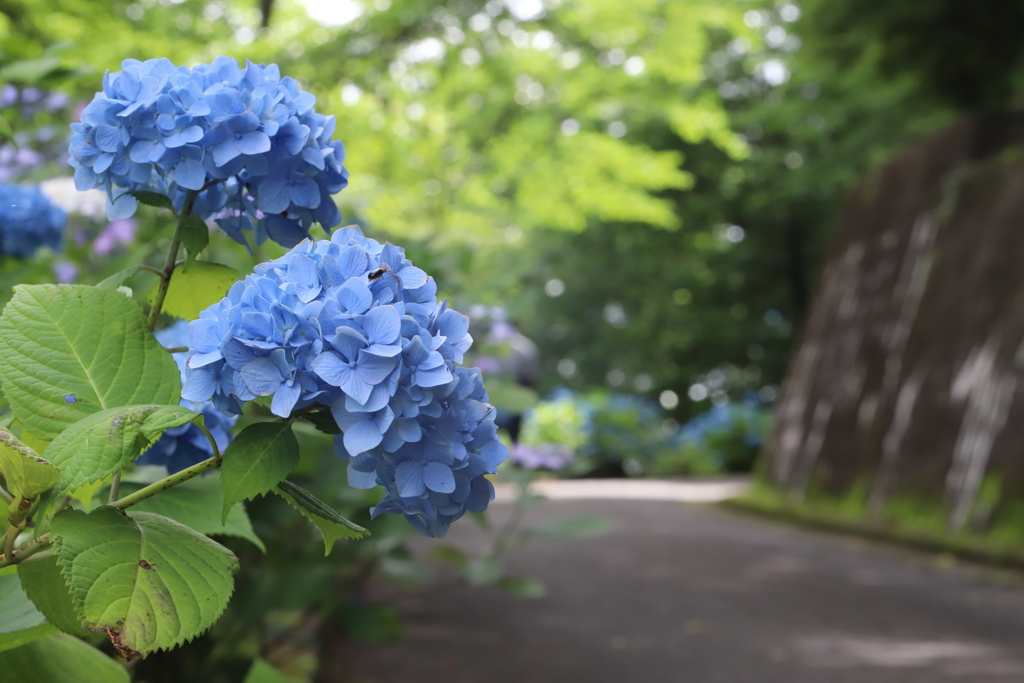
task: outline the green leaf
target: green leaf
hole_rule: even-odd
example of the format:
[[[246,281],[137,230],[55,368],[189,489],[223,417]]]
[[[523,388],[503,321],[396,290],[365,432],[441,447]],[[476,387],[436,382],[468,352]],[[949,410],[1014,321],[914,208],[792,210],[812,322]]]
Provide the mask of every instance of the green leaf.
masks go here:
[[[8,490],[13,496],[31,500],[56,485],[61,480],[61,472],[49,462],[37,455],[35,451],[20,441],[6,428],[0,427],[0,471],[6,483]]]
[[[329,555],[335,542],[340,538],[358,539],[369,535],[369,531],[345,518],[307,491],[289,481],[282,481],[274,491],[281,496],[319,529],[323,535],[325,544],[325,556]]]
[[[138,512],[129,517],[111,506],[103,506],[90,513],[67,509],[54,516],[50,533],[56,537],[57,556],[77,609],[86,627],[105,630],[118,650],[127,655],[137,653],[144,656],[154,651],[176,647],[206,631],[222,615],[233,590],[233,575],[238,569],[237,559],[229,550],[205,536],[171,519],[150,513]]]
[[[274,668],[261,659],[256,658],[242,683],[289,683],[289,679]]]
[[[507,577],[498,581],[497,585],[508,592],[517,597],[530,598],[537,598],[542,597],[547,593],[544,584],[534,580],[526,578],[517,578]]]
[[[188,481],[132,506],[132,511],[150,512],[170,518],[206,535],[223,535],[243,538],[251,542],[265,553],[267,548],[255,533],[243,504],[236,504],[229,512],[226,522],[222,523],[220,517],[223,504],[223,493],[216,478],[216,472],[205,476]],[[121,482],[119,495],[124,496],[142,488],[143,484]]]
[[[189,270],[199,253],[207,247],[209,240],[209,229],[205,222],[202,218],[195,214],[190,214],[178,223],[179,236],[181,243],[186,249],[187,255],[183,270]]]
[[[31,432],[42,439],[54,439],[68,426],[89,415],[118,406],[149,404],[176,405],[180,397],[180,374],[175,362],[146,329],[141,307],[120,292],[79,285],[19,285],[0,317],[0,382],[18,420]]]
[[[84,628],[62,573],[56,557],[50,557],[42,560],[17,564],[17,574],[26,595],[51,624],[62,631],[98,643],[104,639],[104,635],[91,632]]]
[[[123,193],[133,197],[140,203],[157,208],[164,208],[174,212],[174,207],[172,201],[166,196],[162,194],[150,191],[137,190]]]
[[[0,136],[17,150],[18,148],[16,141],[14,139],[14,131],[7,119],[0,115]]]
[[[20,437],[23,443],[34,451],[38,456],[43,456],[51,441],[41,439],[25,429],[22,429]]]
[[[186,320],[195,320],[203,309],[221,300],[238,277],[238,271],[225,265],[202,261],[194,263],[186,272],[184,264],[179,264],[174,270],[167,291],[162,310],[169,315]],[[155,301],[159,282],[148,295],[148,302],[152,305]]]
[[[109,483],[113,476],[111,475],[68,491],[64,494],[68,496],[73,500],[78,501],[86,511],[91,511],[95,497],[98,491]]]
[[[3,652],[23,645],[39,639],[59,632],[56,627],[48,623],[43,623],[36,626],[4,633],[0,633],[0,659],[3,655]]]
[[[586,538],[600,536],[614,530],[617,525],[615,521],[605,517],[590,515],[575,515],[558,519],[527,531],[528,535],[557,539],[566,538]]]
[[[522,413],[536,405],[539,401],[539,394],[534,390],[497,377],[487,379],[487,391],[490,403],[495,406],[506,410],[514,414]]]
[[[475,586],[496,584],[505,578],[505,570],[503,565],[498,559],[483,557],[470,560],[466,567],[464,572],[467,580],[470,584]]]
[[[72,680],[76,683],[129,683],[129,675],[121,665],[98,650],[72,636],[58,633],[0,654],[0,671],[4,671],[4,681],[32,683],[67,683]]]
[[[198,416],[184,406],[139,405],[114,408],[87,417],[67,428],[52,442],[47,451],[51,460],[63,475],[59,491],[73,490],[107,476],[128,466],[167,429],[188,423]]]
[[[56,627],[47,624],[45,616],[38,610],[23,590],[17,574],[6,570],[0,577],[0,651],[17,647],[57,631]]]
[[[140,271],[140,267],[136,265],[118,272],[104,279],[97,284],[95,288],[107,290],[116,290],[124,284],[129,279],[135,275]]]
[[[246,427],[227,447],[221,469],[221,486],[224,493],[222,519],[226,519],[229,511],[236,503],[267,493],[286,477],[299,462],[299,447],[290,425],[286,422],[260,422]]]
[[[402,636],[402,627],[400,617],[394,608],[385,605],[365,604],[355,604],[349,603],[341,613],[340,618],[346,633],[356,640],[367,642],[385,643],[399,640]]]
[[[60,67],[60,58],[55,56],[16,61],[0,68],[0,82],[6,83],[12,81],[27,84],[33,84],[49,75]]]
[[[342,432],[328,407],[323,409],[302,413],[302,417],[313,424],[316,429],[324,434],[335,435],[341,434]]]
[[[469,560],[467,556],[464,552],[452,545],[448,544],[434,545],[428,556],[433,560],[447,563],[457,568],[461,569],[465,568]]]

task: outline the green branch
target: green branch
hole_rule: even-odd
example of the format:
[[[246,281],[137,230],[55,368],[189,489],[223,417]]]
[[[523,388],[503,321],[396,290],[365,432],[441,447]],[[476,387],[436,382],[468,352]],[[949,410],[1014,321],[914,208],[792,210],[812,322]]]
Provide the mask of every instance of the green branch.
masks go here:
[[[4,550],[4,558],[13,557],[14,547],[15,541],[21,530],[21,529],[13,525],[7,530],[5,537]]]
[[[222,457],[221,453],[215,439],[212,434],[206,426],[203,420],[199,420],[194,423],[204,434],[210,443],[215,458],[218,459]]]
[[[218,454],[211,458],[176,473],[141,489],[110,504],[114,507],[123,510],[159,493],[214,469],[222,465],[222,457]]]
[[[117,498],[122,474],[122,470],[118,470],[114,475],[111,485],[108,498],[108,504],[112,504]]]
[[[181,244],[180,235],[183,222],[191,213],[199,191],[189,190],[186,195],[184,205],[176,223],[174,232],[163,270],[159,272],[160,278],[155,298],[147,319],[147,328],[151,332],[155,329],[167,292],[176,263]]]
[[[26,560],[50,544],[49,534],[44,534],[19,549],[8,552],[0,556],[0,568]]]

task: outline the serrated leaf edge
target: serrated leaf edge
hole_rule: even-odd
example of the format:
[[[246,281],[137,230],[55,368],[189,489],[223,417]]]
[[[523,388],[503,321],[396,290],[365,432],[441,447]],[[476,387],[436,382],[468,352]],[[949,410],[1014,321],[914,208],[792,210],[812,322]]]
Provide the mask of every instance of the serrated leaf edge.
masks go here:
[[[316,526],[323,536],[325,545],[325,556],[329,555],[335,542],[341,538],[330,541],[313,519],[314,512],[298,503],[298,499],[291,493],[281,488],[281,484],[286,484],[285,488],[294,488],[318,502],[337,516],[340,522],[324,517],[320,518],[345,527],[352,531],[355,535],[347,540],[360,540],[370,536],[370,531],[352,522],[341,515],[311,493],[287,480],[283,480],[278,485],[274,487],[273,492],[277,494],[304,517]]]
[[[132,458],[125,466],[129,465],[148,451],[159,439],[164,434],[162,432],[175,427],[168,427],[159,434],[156,439],[150,440],[140,431],[136,431],[136,438],[145,440],[146,444],[142,447],[137,455]],[[159,404],[141,404],[137,405],[125,406],[111,409],[110,410],[132,409],[150,407],[158,409],[165,408],[182,407],[180,406],[171,406]],[[107,473],[87,480],[79,484],[73,490],[101,481],[110,476],[113,473]],[[68,489],[68,484],[62,480],[54,487],[58,493],[65,493]],[[102,411],[99,413],[95,413],[69,426],[69,429],[74,427],[83,421],[107,411]],[[189,422],[193,421],[197,417],[202,417],[197,413]],[[55,440],[59,438],[65,433],[63,432],[54,439]]]
[[[236,583],[232,580],[229,593],[221,608],[215,614],[207,628],[189,637],[177,637],[171,645],[156,647],[145,652],[137,651],[143,660],[154,652],[169,651],[186,643],[190,643],[210,630],[222,617],[236,590]],[[58,549],[56,556],[61,569],[61,575],[70,594],[76,613],[83,628],[95,632],[104,632],[106,629],[93,629],[86,625],[84,610],[80,600],[71,586],[65,570],[70,571],[70,568],[64,560],[59,551],[62,546],[62,540],[61,536],[56,536],[54,542]],[[227,551],[236,560],[230,574],[234,576],[240,569],[240,564],[236,555],[224,546],[205,534],[201,534],[193,529],[170,518],[154,513],[143,513],[154,517],[158,517],[207,538],[211,542]],[[139,529],[138,522],[123,511],[118,512],[125,516]],[[89,515],[83,511],[77,511]]]

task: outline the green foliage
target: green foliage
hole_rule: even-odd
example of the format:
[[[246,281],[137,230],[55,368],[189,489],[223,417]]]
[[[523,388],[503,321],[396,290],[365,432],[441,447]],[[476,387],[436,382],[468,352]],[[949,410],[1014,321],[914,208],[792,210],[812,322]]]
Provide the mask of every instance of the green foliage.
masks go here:
[[[289,422],[263,422],[250,425],[243,430],[228,447],[223,455],[224,461],[221,470],[221,484],[224,495],[222,518],[226,519],[231,508],[237,503],[269,492],[290,473],[299,462],[299,448]]]
[[[529,533],[534,536],[553,539],[568,538],[590,538],[604,535],[614,530],[617,525],[615,521],[605,517],[590,515],[576,515],[564,517],[531,529]]]
[[[1024,4],[1000,0],[980,0],[967,4],[953,0],[934,0],[924,3],[888,3],[881,0],[818,0],[807,3],[807,18],[803,23],[813,38],[818,52],[849,68],[863,60],[865,53],[880,52],[879,74],[885,78],[912,80],[923,96],[966,109],[1004,105],[1020,92],[1024,54],[1015,28],[1024,23]]]
[[[468,559],[464,569],[464,576],[470,585],[480,586],[496,584],[506,576],[506,571],[502,562],[497,557],[485,556]]]
[[[538,404],[539,397],[536,391],[529,388],[521,386],[506,378],[488,377],[487,386],[489,401],[494,406],[514,414],[521,414]]]
[[[557,444],[574,450],[584,445],[588,441],[587,429],[590,417],[586,406],[573,397],[563,397],[539,403],[527,415],[522,428],[520,439],[522,443],[539,445],[549,443]]]
[[[51,532],[57,537],[57,555],[78,612],[87,627],[105,630],[121,653],[146,655],[157,650],[176,647],[206,631],[222,613],[233,590],[232,576],[238,568],[237,559],[230,551],[188,527],[156,514],[139,512],[130,517],[108,505],[89,513],[71,510],[58,513],[53,519]]]
[[[6,428],[0,427],[0,475],[2,475],[8,491],[16,498],[31,500],[56,485],[61,479],[61,472],[49,462],[37,455],[35,451],[23,443]]]
[[[0,624],[0,652],[14,648],[56,632],[56,628],[47,623],[46,619],[29,598],[20,585],[18,575],[14,573],[14,567],[0,569],[0,615],[4,616]]]
[[[289,679],[282,674],[263,660],[257,657],[253,662],[242,683],[289,683]]]
[[[315,428],[322,433],[330,435],[337,435],[342,433],[331,413],[330,410],[325,408],[302,413],[302,417],[314,425]]]
[[[128,466],[167,429],[185,424],[195,419],[197,415],[188,408],[180,406],[136,405],[110,409],[88,416],[73,424],[58,435],[47,449],[47,454],[63,476],[59,492],[72,490],[104,478]]]
[[[193,320],[199,317],[199,313],[210,305],[219,301],[238,277],[238,271],[231,267],[206,261],[196,261],[189,267],[185,264],[177,265],[173,273],[167,291],[162,310],[168,315],[187,320]],[[148,298],[151,306],[156,298],[157,286],[153,287]]]
[[[367,536],[369,532],[364,528],[346,519],[307,491],[289,481],[285,480],[279,483],[275,492],[282,497],[320,530],[323,535],[325,547],[325,556],[329,555],[336,541],[342,538],[357,539]]]
[[[97,289],[117,290],[119,287],[123,286],[126,281],[137,274],[141,271],[140,266],[136,265],[120,271],[104,279],[96,285]]]
[[[139,190],[124,193],[125,195],[133,197],[140,203],[149,206],[157,208],[164,208],[174,213],[174,207],[170,199],[165,195],[155,192]]]
[[[187,257],[183,267],[183,271],[188,271],[194,263],[196,258],[209,244],[209,229],[203,219],[195,214],[190,214],[179,221],[178,231],[182,246],[186,249]]]
[[[25,593],[50,624],[64,632],[84,639],[99,642],[105,639],[104,635],[91,632],[84,628],[70,592],[65,581],[56,557],[50,557],[42,560],[18,564],[17,574]]]
[[[369,604],[349,604],[341,613],[341,622],[348,634],[357,641],[380,643],[394,642],[402,638],[402,626],[397,612],[389,606]]]
[[[22,60],[8,64],[0,68],[0,82],[36,83],[59,68],[61,63],[60,58],[52,55],[36,59]]]
[[[85,286],[34,285],[17,287],[13,298],[0,315],[0,378],[14,414],[31,433],[46,439],[54,439],[68,426],[90,415],[121,406],[150,403],[168,405],[177,403],[181,389],[179,372],[173,360],[146,329],[141,308],[119,292]]]
[[[133,514],[137,511],[150,512],[167,517],[206,535],[219,535],[239,537],[249,541],[265,553],[266,548],[263,542],[255,533],[243,504],[236,504],[229,511],[226,520],[222,523],[223,495],[215,472],[203,477],[193,479],[132,506]],[[122,482],[119,493],[122,497],[142,488],[141,484]]]
[[[0,652],[0,668],[8,681],[30,681],[34,683],[67,683],[71,671],[75,683],[129,683],[129,675],[125,669],[107,656],[78,639],[64,634],[57,633],[14,649]]]
[[[498,581],[497,585],[514,596],[524,598],[540,598],[546,595],[546,587],[538,581],[532,579],[521,577],[505,577]]]

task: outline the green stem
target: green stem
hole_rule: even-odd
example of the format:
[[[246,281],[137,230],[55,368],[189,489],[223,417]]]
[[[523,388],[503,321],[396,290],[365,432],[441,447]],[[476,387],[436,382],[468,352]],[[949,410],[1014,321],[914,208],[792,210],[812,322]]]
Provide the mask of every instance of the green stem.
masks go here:
[[[176,263],[181,244],[180,239],[181,228],[185,219],[190,215],[199,191],[189,190],[186,195],[184,206],[178,218],[163,270],[160,273],[160,278],[155,298],[147,319],[147,328],[151,332],[155,329],[167,292]]]
[[[222,464],[222,458],[219,454],[213,457],[174,474],[139,490],[110,504],[114,507],[123,510],[148,498],[216,468]]]
[[[32,556],[50,544],[49,534],[43,534],[30,543],[15,551],[4,552],[6,553],[0,557],[0,568],[23,561]]]
[[[44,551],[35,553],[26,558],[17,560],[19,564],[24,564],[44,560],[52,557],[55,553],[55,548],[51,547]]]
[[[154,267],[150,266],[146,264],[139,263],[139,268],[155,274],[159,276],[163,276],[163,271]]]
[[[525,501],[528,494],[528,488],[531,480],[528,480],[520,486],[519,494],[512,512],[495,536],[489,547],[484,554],[494,559],[498,558],[507,548],[519,526],[526,511]]]
[[[186,346],[182,347],[170,347],[166,349],[168,353],[172,354],[177,353],[188,352],[190,349]]]
[[[122,470],[118,470],[114,475],[111,485],[108,500],[108,504],[111,504],[117,500],[120,482],[122,474]]]
[[[203,421],[200,420],[194,423],[204,434],[208,440],[210,444],[215,457],[219,459],[222,457],[221,453],[213,435],[205,425]]]
[[[13,525],[8,530],[5,536],[4,553],[4,558],[13,557],[14,545],[16,539],[21,530],[17,527]]]
[[[0,487],[0,498],[7,506],[13,501],[13,497],[7,491]]]

